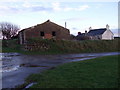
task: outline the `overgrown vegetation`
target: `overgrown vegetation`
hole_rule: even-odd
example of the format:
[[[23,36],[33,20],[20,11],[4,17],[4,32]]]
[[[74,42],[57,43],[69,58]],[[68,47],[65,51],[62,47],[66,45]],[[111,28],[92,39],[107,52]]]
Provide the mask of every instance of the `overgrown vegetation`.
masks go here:
[[[120,48],[118,48],[118,43],[120,43],[120,40],[90,40],[78,41],[74,41],[58,40],[50,39],[52,40],[43,39],[45,40],[41,39],[29,39],[27,43],[27,49],[24,48],[26,47],[22,45],[19,45],[17,40],[3,40],[2,45],[3,43],[2,47],[3,45],[2,51],[5,52],[18,52],[26,54],[56,54],[73,53],[87,53],[91,52],[89,53],[98,52],[109,52],[120,51]]]
[[[38,83],[34,85],[30,88],[118,88],[118,78],[119,80],[118,71],[118,57],[117,55],[115,56],[107,56],[99,58],[88,60],[76,62],[67,63],[59,66],[54,69],[45,71],[43,73],[39,74],[33,74],[29,76],[26,80],[26,82],[27,84],[32,82],[36,82]],[[25,83],[23,86],[26,85]]]
[[[2,40],[2,45],[1,49],[2,47],[2,52],[22,52],[21,47],[22,46],[18,44],[18,40],[16,39],[12,40]]]

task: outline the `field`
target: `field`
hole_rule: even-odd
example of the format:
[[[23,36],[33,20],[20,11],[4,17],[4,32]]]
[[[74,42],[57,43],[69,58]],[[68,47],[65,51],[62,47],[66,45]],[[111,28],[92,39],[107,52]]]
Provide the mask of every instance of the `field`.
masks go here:
[[[34,85],[30,88],[118,88],[118,78],[119,80],[118,73],[118,56],[106,56],[104,57],[88,60],[76,62],[67,63],[59,66],[54,69],[45,71],[41,74],[33,74],[29,76],[26,80],[27,83],[33,82],[37,82],[38,83]]]

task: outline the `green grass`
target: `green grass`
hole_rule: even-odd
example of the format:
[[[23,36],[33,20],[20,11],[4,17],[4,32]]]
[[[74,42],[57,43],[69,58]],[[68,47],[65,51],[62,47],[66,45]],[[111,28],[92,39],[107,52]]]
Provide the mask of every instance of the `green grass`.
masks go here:
[[[40,48],[33,47],[33,50],[31,51],[24,51],[23,46],[24,45],[19,45],[17,40],[3,40],[2,44],[3,48],[2,46],[2,52],[16,52],[26,54],[61,54],[76,53],[91,53],[106,52],[115,52],[120,51],[120,48],[118,48],[118,43],[120,43],[120,40],[93,40],[77,41],[73,41],[57,40],[44,40],[35,39],[28,41],[28,44],[33,45],[35,45],[41,47],[42,45],[46,45],[44,46],[49,48],[48,49]]]
[[[59,66],[54,69],[45,71],[41,74],[33,74],[31,75],[26,79],[27,83],[34,82],[35,82],[39,83],[34,85],[30,88],[117,88],[118,86],[118,56],[106,56],[104,57],[88,60],[76,62],[67,63]]]

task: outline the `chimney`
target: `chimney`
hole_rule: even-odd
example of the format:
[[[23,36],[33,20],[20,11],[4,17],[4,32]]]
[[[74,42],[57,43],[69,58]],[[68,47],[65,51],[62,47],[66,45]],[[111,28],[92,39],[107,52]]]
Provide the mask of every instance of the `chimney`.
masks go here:
[[[49,18],[47,21],[48,22],[50,22]]]
[[[89,27],[89,30],[92,30],[92,27]]]
[[[107,23],[106,28],[108,31],[109,29],[109,25]]]
[[[78,32],[78,35],[81,35],[81,32]]]
[[[87,36],[87,30],[85,30],[85,36]]]
[[[66,27],[66,21],[65,23],[65,29]]]

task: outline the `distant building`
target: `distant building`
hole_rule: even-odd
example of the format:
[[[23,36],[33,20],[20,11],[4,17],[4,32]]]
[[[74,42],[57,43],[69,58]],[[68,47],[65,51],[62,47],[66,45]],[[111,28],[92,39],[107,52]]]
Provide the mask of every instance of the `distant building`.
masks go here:
[[[87,37],[89,37],[89,39],[94,40],[110,40],[114,39],[114,35],[110,29],[109,30],[109,26],[107,23],[106,28],[94,29],[93,30],[90,26],[89,31],[88,33],[86,30],[84,34],[83,32],[80,36],[78,35],[77,37],[84,37],[82,36]]]
[[[76,37],[77,40],[89,40],[90,38],[91,37],[87,36],[87,31],[85,31],[85,33],[78,32],[78,35]]]
[[[27,39],[32,38],[48,39],[52,39],[53,38],[57,40],[69,40],[70,38],[70,33],[69,29],[66,28],[66,21],[65,23],[65,27],[63,27],[59,25],[57,25],[57,24],[52,22],[49,20],[47,20],[47,21],[41,24],[39,24],[35,26],[24,29],[19,32],[19,34],[20,44],[24,44],[22,43],[26,42]]]

